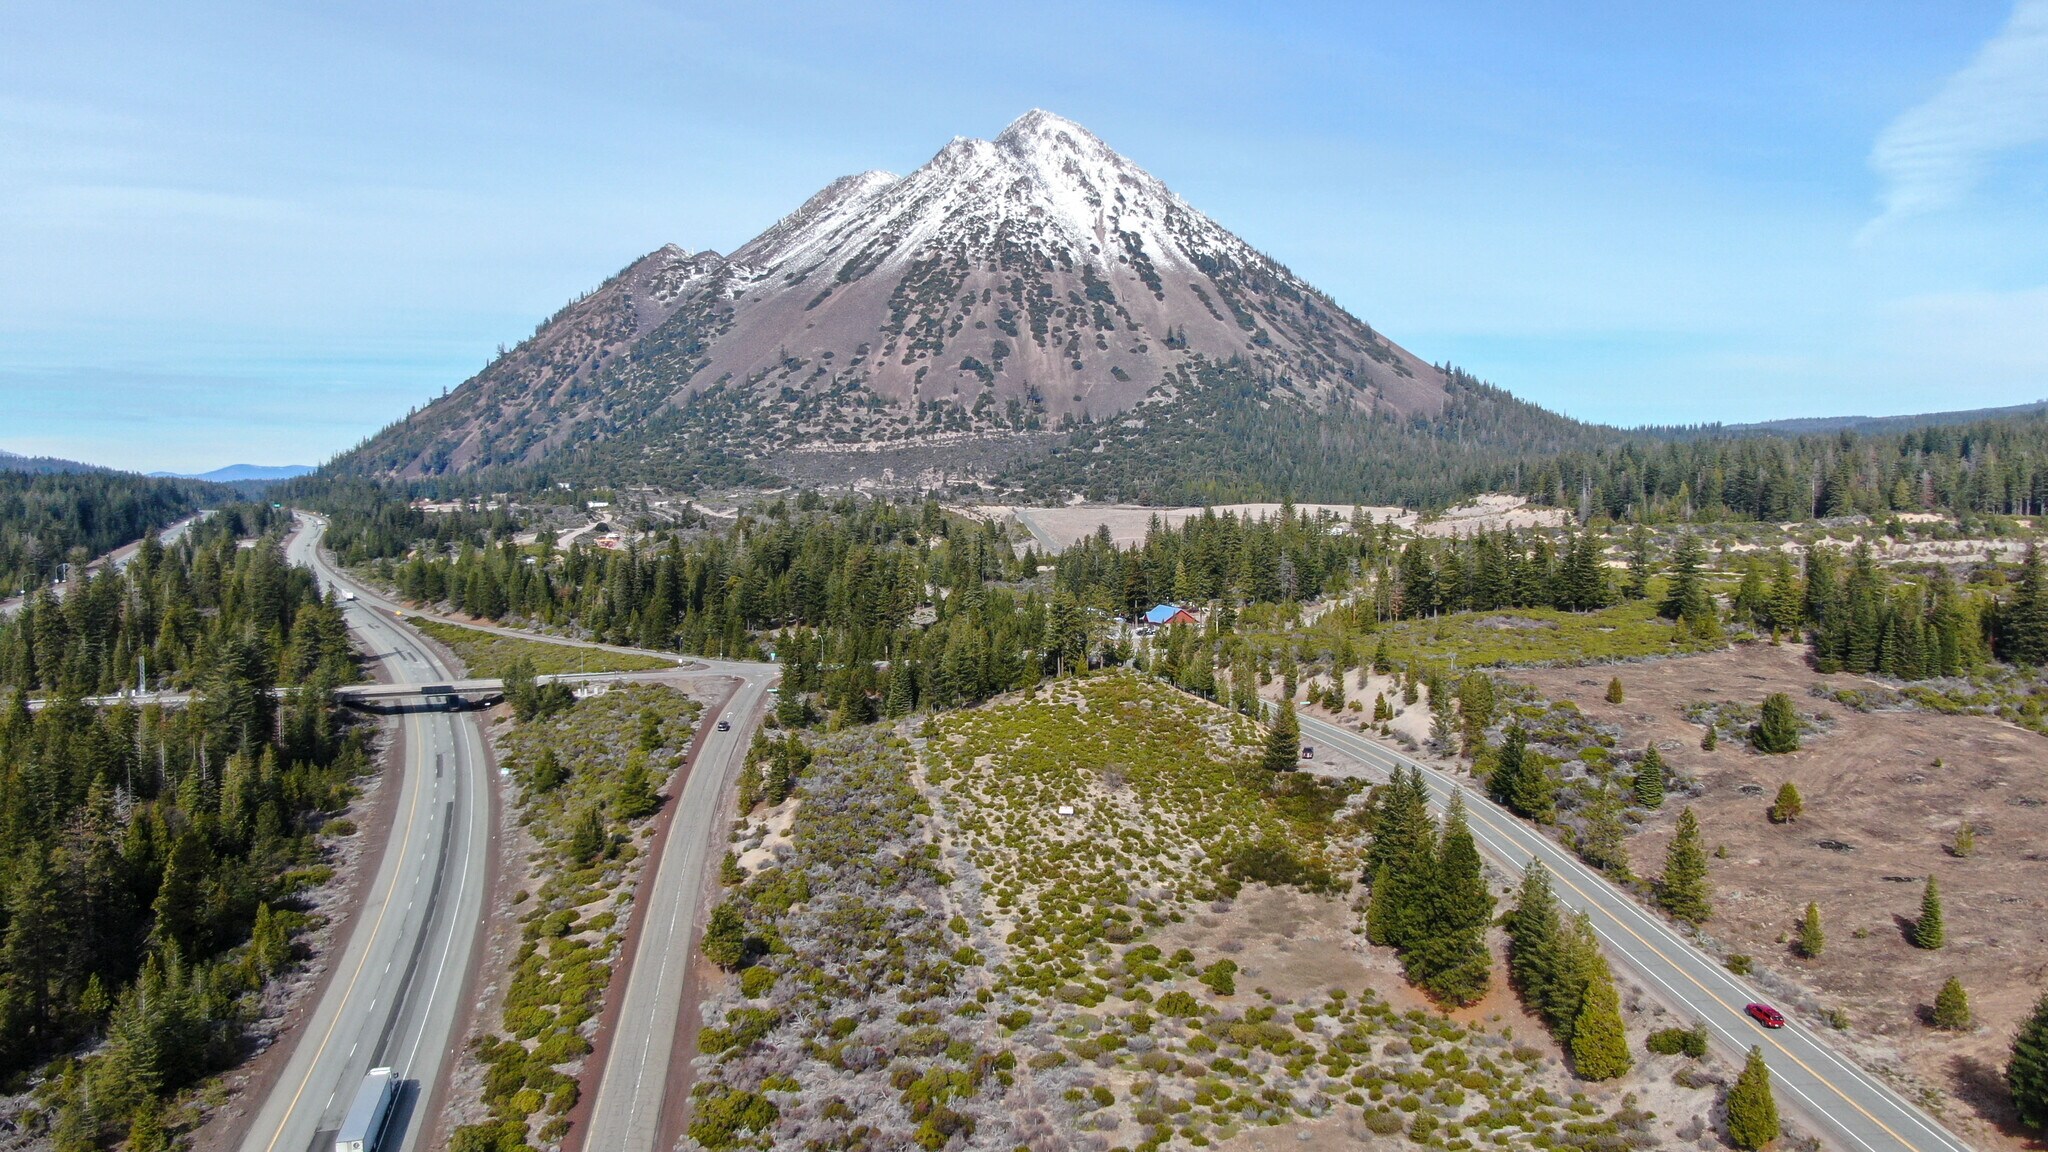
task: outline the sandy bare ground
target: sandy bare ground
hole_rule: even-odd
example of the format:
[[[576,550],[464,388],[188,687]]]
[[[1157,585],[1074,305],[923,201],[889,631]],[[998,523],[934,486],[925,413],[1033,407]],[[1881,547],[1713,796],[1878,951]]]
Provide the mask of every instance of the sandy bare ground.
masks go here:
[[[1697,796],[1674,795],[1630,842],[1636,872],[1655,875],[1679,809],[1694,807],[1710,845],[1726,848],[1712,863],[1716,915],[1706,929],[1729,952],[1749,953],[1764,972],[1759,982],[1790,1009],[1814,1021],[1825,1007],[1849,1014],[1848,1044],[1867,1065],[1887,1071],[1979,1148],[2040,1148],[2016,1130],[2001,1081],[2013,1031],[2048,986],[2048,739],[1995,719],[1906,712],[1861,714],[1809,694],[1813,684],[1858,685],[1858,676],[1819,676],[1805,665],[1803,647],[1757,645],[1720,653],[1641,663],[1511,673],[1554,699],[1571,699],[1593,718],[1620,727],[1623,745],[1638,750],[1653,739],[1674,769],[1696,780]],[[1754,705],[1772,690],[1789,692],[1802,712],[1824,714],[1831,726],[1791,755],[1765,757],[1729,740],[1710,754],[1698,748],[1702,729],[1681,719],[1687,703],[1728,699]],[[1941,884],[1948,944],[1937,952],[1913,948],[1907,936],[1929,873]],[[1936,1031],[1928,1022],[1935,993],[1950,975],[1967,988],[1980,1025],[1964,1034]],[[1800,959],[1788,943],[1809,900],[1822,908],[1828,942],[1820,959]],[[1779,786],[1789,779],[1805,797],[1805,816],[1793,824],[1773,826],[1765,815]],[[1977,851],[1967,859],[1946,851],[1965,819],[1977,830]],[[1618,673],[1627,691],[1623,705],[1605,703],[1607,679]]]
[[[989,504],[964,510],[981,518],[1016,522],[1029,531],[1041,549],[1058,551],[1107,527],[1116,545],[1126,548],[1142,542],[1154,516],[1167,528],[1175,528],[1206,511],[1200,507],[1171,508],[1121,505],[1075,505],[1057,508]],[[1355,510],[1370,514],[1377,523],[1389,522],[1431,536],[1449,536],[1505,527],[1562,526],[1568,514],[1561,510],[1530,507],[1521,497],[1488,494],[1423,522],[1416,512],[1396,507],[1304,503],[1295,506],[1306,513],[1328,512],[1347,521]],[[1276,517],[1282,506],[1277,503],[1247,503],[1213,506],[1213,512],[1257,519]]]

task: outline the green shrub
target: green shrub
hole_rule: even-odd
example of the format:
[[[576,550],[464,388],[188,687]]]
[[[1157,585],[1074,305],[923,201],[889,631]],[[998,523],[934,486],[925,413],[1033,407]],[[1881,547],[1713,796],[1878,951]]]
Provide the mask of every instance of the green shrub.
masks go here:
[[[1683,1055],[1702,1060],[1708,1052],[1708,1036],[1704,1025],[1691,1028],[1667,1028],[1652,1032],[1647,1039],[1646,1046],[1650,1052],[1663,1055]]]

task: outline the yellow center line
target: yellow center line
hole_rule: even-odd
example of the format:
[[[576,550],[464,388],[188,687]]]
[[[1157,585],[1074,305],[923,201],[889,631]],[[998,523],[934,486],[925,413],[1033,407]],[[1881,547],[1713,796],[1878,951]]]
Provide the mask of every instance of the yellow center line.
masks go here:
[[[404,853],[402,849],[398,859],[400,867],[394,869],[390,888],[367,937],[356,968],[352,974],[327,1028],[314,1052],[304,1077],[278,1122],[278,1127],[265,1148],[265,1152],[273,1152],[324,1054],[344,1013],[342,1009],[348,1002],[372,953],[372,947],[385,916],[395,899],[396,888],[403,873]],[[408,813],[407,841],[417,826],[417,810],[422,787],[415,786],[413,792],[411,809]],[[409,736],[417,726],[416,722],[408,722]]]
[[[1739,1011],[1624,921],[1600,905],[1591,894],[1577,885],[1564,872],[1553,870],[1558,879],[1582,898],[1590,908],[1625,932],[1727,1011],[1741,1016]],[[1902,1136],[1850,1097],[1837,1085],[1766,1033],[1762,1039],[1839,1097],[1852,1108],[1905,1147],[1919,1152],[1919,1146]],[[1495,823],[1489,810],[1476,807],[1468,808],[1468,815],[1477,815],[1479,823],[1500,839],[1530,855],[1532,860],[1541,859],[1516,842],[1512,833]],[[1337,729],[1340,735],[1357,739],[1376,750],[1377,746],[1361,737],[1352,737],[1350,733]]]

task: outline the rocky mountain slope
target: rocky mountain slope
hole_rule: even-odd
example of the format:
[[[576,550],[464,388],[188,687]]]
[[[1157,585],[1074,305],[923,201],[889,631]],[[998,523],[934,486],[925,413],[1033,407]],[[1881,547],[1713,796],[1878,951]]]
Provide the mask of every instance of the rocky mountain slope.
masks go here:
[[[1192,391],[1213,387],[1218,369],[1312,412],[1435,418],[1447,404],[1447,378],[1203,215],[1077,124],[1033,110],[991,141],[957,138],[907,177],[872,171],[839,179],[730,256],[661,247],[543,323],[532,336],[440,400],[380,433],[340,462],[348,470],[414,477],[541,462],[568,450],[641,465],[702,448],[758,461],[909,445],[993,446],[1148,406],[1170,411]]]

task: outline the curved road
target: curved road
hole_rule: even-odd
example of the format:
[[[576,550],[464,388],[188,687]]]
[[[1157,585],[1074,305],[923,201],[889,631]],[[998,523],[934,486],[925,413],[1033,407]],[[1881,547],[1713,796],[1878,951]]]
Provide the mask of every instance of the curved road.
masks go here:
[[[402,774],[386,784],[399,790],[390,840],[320,1001],[300,1027],[286,1066],[259,1108],[241,1146],[243,1152],[326,1152],[364,1074],[370,1067],[391,1066],[406,1087],[383,1152],[420,1148],[427,1107],[451,1055],[464,984],[482,923],[489,836],[489,787],[483,737],[475,717],[466,713],[414,712],[401,719],[405,758]],[[357,602],[343,602],[345,621],[390,680],[447,679],[451,672],[413,631]],[[328,565],[318,549],[325,522],[311,516],[287,547],[290,561],[311,568],[325,587],[354,587]]]
[[[1762,1048],[1780,1104],[1804,1117],[1828,1143],[1852,1152],[1970,1152],[1967,1145],[1871,1073],[1842,1056],[1796,1020],[1781,1029],[1763,1030],[1743,1012],[1744,1005],[1764,998],[1573,855],[1471,789],[1463,789],[1472,831],[1482,851],[1516,876],[1534,859],[1543,860],[1561,904],[1587,913],[1609,953],[1675,1009],[1703,1021],[1722,1050],[1739,1061],[1752,1045]],[[1441,809],[1460,786],[1445,774],[1353,732],[1304,715],[1299,720],[1304,740],[1337,749],[1365,764],[1368,772],[1384,780],[1397,765],[1421,769],[1433,803]]]

